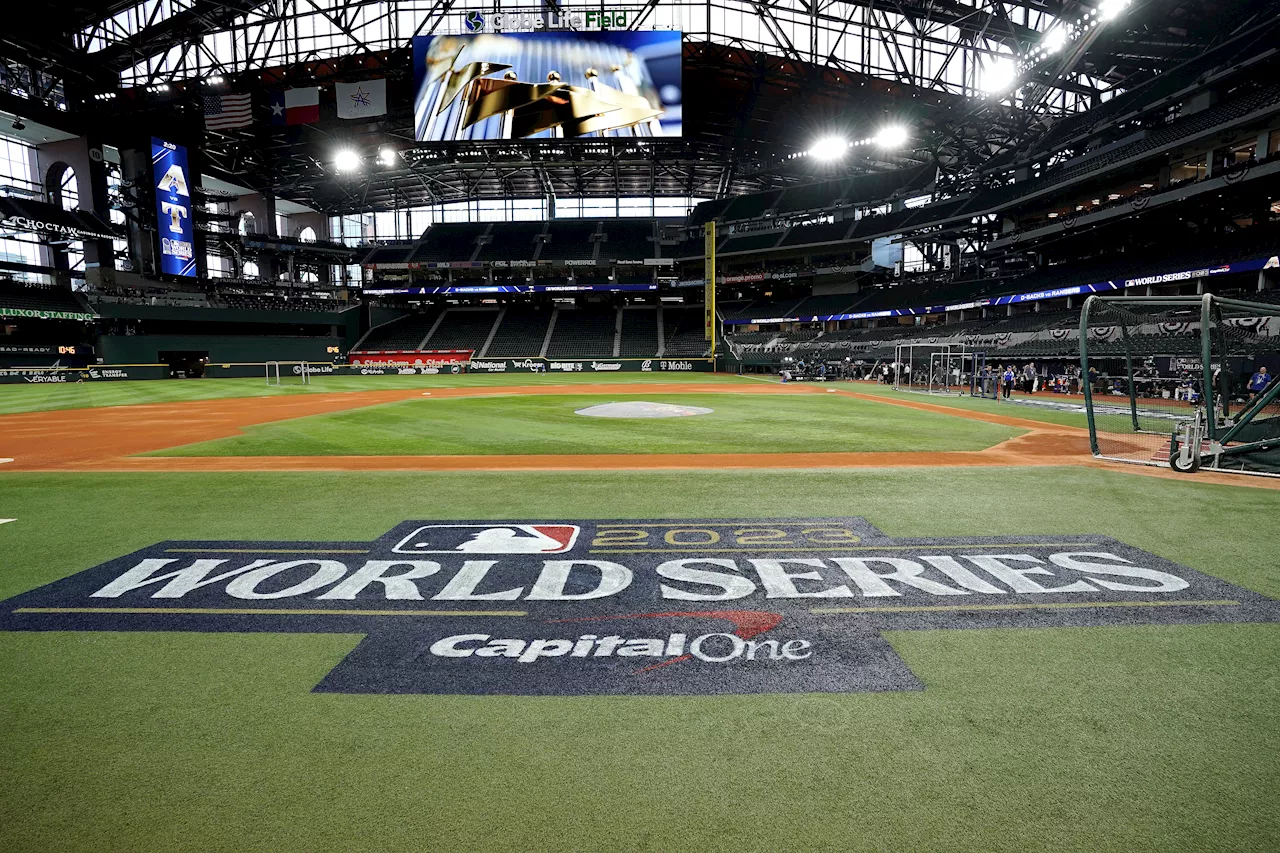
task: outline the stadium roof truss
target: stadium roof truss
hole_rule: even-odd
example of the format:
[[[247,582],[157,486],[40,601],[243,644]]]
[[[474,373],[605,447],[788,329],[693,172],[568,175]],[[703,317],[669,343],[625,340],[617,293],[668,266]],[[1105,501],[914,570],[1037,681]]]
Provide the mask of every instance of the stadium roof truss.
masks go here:
[[[981,69],[992,58],[1022,54],[1062,17],[1090,7],[1060,0],[859,0],[653,0],[623,4],[630,29],[681,29],[689,40],[710,41],[891,80],[922,89],[977,96]],[[75,46],[118,74],[122,85],[153,85],[178,79],[226,74],[403,47],[414,34],[461,30],[466,11],[489,11],[495,4],[473,0],[380,0],[376,3],[341,0],[148,0],[116,7],[76,32]],[[1068,111],[1084,110],[1107,83],[1072,71],[1051,82],[1052,96],[1042,98],[1046,108]],[[542,2],[501,6],[505,13],[577,11],[573,3]]]
[[[815,86],[832,76],[820,97],[844,97],[843,113],[859,113],[872,102],[850,98],[855,88],[840,77],[872,80],[890,102],[884,116],[915,94],[916,153],[882,167],[917,161],[924,152],[940,166],[950,188],[967,187],[992,155],[1017,148],[1063,115],[1089,110],[1117,91],[1169,68],[1220,38],[1242,8],[1258,12],[1247,0],[1136,0],[1120,22],[1083,30],[1052,56],[1034,53],[1047,31],[1098,15],[1094,0],[648,0],[608,6],[626,12],[629,29],[682,29],[687,40],[706,46],[698,61],[713,75],[731,66],[748,75],[794,74],[798,86]],[[494,10],[495,3],[470,0],[155,0],[104,4],[93,0],[47,0],[64,22],[62,35],[41,30],[0,35],[0,78],[9,85],[0,97],[75,112],[63,81],[81,101],[93,92],[132,87],[140,92],[162,90],[165,83],[223,77],[256,87],[301,84],[324,66],[327,80],[340,79],[347,69],[366,76],[371,67],[404,80],[410,71],[396,65],[413,35],[463,31],[466,12]],[[244,132],[210,133],[207,148],[211,167],[246,176],[325,209],[534,194],[726,196],[795,181],[764,151],[782,151],[771,138],[747,138],[741,129],[688,135],[677,150],[643,152],[614,144],[578,158],[493,150],[445,163],[421,150],[408,152],[404,165],[358,187],[334,180],[325,167],[326,147],[294,138]],[[984,72],[994,62],[1017,63],[1020,83],[1014,91],[983,96]],[[519,0],[496,8],[507,14],[587,11],[571,2]],[[401,148],[414,145],[404,118],[393,109],[378,131]],[[778,103],[763,109],[755,121],[795,106],[794,93],[774,86]]]

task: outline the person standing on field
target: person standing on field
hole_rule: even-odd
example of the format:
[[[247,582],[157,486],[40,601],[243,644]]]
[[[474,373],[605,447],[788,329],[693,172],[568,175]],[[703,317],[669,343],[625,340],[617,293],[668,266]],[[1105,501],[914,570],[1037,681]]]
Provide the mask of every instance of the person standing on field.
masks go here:
[[[1255,398],[1266,391],[1272,379],[1265,366],[1261,366],[1252,376],[1247,386],[1251,400]]]

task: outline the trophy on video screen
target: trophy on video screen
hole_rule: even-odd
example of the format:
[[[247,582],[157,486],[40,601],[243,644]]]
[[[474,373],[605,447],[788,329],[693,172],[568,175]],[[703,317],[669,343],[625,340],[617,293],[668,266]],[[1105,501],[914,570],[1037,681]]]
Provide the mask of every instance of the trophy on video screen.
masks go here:
[[[539,32],[536,38],[522,35],[432,36],[425,51],[416,56],[415,137],[420,141],[490,140],[531,138],[646,137],[679,135],[678,105],[673,108],[662,99],[678,99],[679,37],[629,47],[600,38],[588,39]],[[674,66],[677,81],[657,87],[649,63],[655,62],[668,71]]]

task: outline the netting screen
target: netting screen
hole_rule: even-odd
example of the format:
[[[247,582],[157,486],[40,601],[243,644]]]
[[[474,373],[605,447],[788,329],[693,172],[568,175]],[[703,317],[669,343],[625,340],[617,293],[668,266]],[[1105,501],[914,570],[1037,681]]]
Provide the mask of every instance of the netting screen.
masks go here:
[[[1091,438],[1098,455],[1141,463],[1168,464],[1177,427],[1195,417],[1197,408],[1205,409],[1204,465],[1212,467],[1270,470],[1272,450],[1253,444],[1280,437],[1280,403],[1273,399],[1275,375],[1280,368],[1280,305],[1209,298],[1207,325],[1203,320],[1205,305],[1201,297],[1096,298],[1087,302],[1083,319],[1082,352],[1088,375]],[[1212,459],[1208,457],[1211,440],[1222,440],[1230,451]],[[1280,467],[1279,450],[1274,461]]]
[[[969,391],[978,366],[982,364],[982,354],[971,351],[963,344],[912,343],[897,344],[893,366],[895,386],[898,390],[909,390],[939,394],[958,395]]]

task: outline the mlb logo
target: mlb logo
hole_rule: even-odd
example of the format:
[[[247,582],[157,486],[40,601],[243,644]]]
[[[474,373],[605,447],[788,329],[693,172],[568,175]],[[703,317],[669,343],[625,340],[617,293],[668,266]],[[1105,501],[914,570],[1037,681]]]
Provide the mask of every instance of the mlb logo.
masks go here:
[[[570,551],[578,538],[580,527],[575,525],[557,524],[454,524],[426,525],[419,527],[399,542],[392,550],[399,554],[556,554]]]

